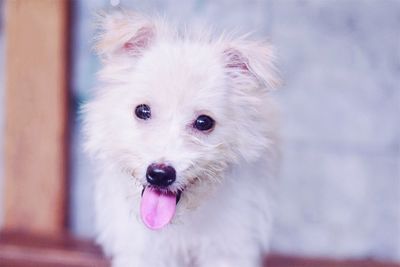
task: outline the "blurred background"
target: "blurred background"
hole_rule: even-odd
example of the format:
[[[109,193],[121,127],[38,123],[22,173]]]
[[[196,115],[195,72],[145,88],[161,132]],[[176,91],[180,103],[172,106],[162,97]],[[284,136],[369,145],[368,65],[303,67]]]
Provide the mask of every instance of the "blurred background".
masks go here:
[[[91,50],[94,31],[93,14],[100,9],[110,9],[124,7],[147,13],[160,13],[181,23],[205,22],[218,29],[239,29],[243,32],[253,31],[257,37],[267,37],[277,48],[279,66],[284,83],[276,95],[282,106],[283,162],[279,181],[280,195],[277,202],[276,219],[271,248],[278,252],[308,256],[344,258],[373,258],[400,262],[400,0],[394,0],[268,0],[264,1],[248,0],[189,0],[183,1],[82,0],[73,2],[72,30],[71,79],[73,118],[71,142],[71,180],[70,227],[78,236],[93,237],[93,206],[92,196],[94,178],[93,165],[82,152],[81,124],[76,112],[80,105],[90,97],[99,65]],[[3,23],[0,23],[0,147],[3,151],[4,89],[4,42]],[[3,157],[0,153],[0,224],[2,211],[1,207],[3,170]]]

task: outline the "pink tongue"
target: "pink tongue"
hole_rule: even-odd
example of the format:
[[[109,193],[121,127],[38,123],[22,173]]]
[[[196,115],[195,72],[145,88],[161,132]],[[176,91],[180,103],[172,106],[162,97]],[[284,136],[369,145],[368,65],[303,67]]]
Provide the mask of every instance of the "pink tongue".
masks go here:
[[[143,193],[140,210],[142,220],[149,229],[155,230],[160,229],[169,223],[172,219],[175,213],[176,207],[176,195],[169,193],[164,193],[157,189],[149,187],[146,187]]]

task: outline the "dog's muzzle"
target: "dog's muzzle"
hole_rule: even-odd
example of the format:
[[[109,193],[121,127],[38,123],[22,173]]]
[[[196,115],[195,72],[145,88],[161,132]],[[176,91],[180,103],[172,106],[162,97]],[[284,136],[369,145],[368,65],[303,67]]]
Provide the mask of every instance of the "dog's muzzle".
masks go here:
[[[171,222],[175,214],[176,208],[181,196],[181,191],[173,192],[167,188],[174,183],[176,179],[176,171],[172,166],[164,164],[154,163],[147,168],[146,177],[148,184],[143,188],[140,208],[140,212],[142,220],[147,227],[153,230],[161,229],[162,228]]]

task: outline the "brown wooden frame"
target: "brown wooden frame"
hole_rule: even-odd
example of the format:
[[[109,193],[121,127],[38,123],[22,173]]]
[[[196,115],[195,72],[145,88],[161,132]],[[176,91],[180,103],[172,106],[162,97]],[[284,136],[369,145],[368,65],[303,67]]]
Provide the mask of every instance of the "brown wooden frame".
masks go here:
[[[107,260],[102,256],[100,250],[90,242],[73,238],[68,235],[67,222],[67,188],[68,92],[68,24],[70,1],[66,0],[8,0],[6,8],[6,32],[7,36],[6,71],[6,117],[5,150],[5,222],[3,230],[0,234],[0,266],[87,267],[92,266],[105,267],[109,265]],[[400,267],[400,264],[379,263],[371,261],[337,261],[299,258],[270,255],[266,260],[266,264],[272,267]]]
[[[55,0],[11,0],[6,3],[6,108],[5,135],[5,211],[4,228],[49,235],[55,235],[64,232],[66,227],[66,187],[67,155],[66,143],[67,137],[67,57],[68,45],[67,38],[68,2]]]

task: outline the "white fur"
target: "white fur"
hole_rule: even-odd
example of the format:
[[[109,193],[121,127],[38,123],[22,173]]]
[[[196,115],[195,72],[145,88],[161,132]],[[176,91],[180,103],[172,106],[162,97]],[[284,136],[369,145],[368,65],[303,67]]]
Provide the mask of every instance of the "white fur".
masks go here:
[[[97,239],[111,259],[114,267],[175,267],[179,266],[204,267],[251,267],[260,266],[263,254],[267,249],[271,220],[270,210],[273,180],[277,163],[276,108],[268,93],[276,85],[271,48],[268,44],[227,36],[215,38],[205,31],[180,33],[161,19],[149,19],[134,13],[120,12],[102,16],[96,50],[104,64],[98,78],[102,84],[95,97],[84,107],[86,142],[86,148],[96,161],[100,171],[96,187],[96,219]],[[161,161],[169,163],[177,170],[177,181],[172,185],[171,190],[183,190],[182,197],[177,207],[177,212],[171,224],[158,231],[146,229],[139,216],[139,206],[142,188],[146,183],[145,174],[148,164]],[[217,121],[214,130],[209,133],[202,133],[192,127],[193,122],[199,114],[207,114]],[[152,111],[152,118],[145,121],[137,119],[134,114],[135,106],[148,103]]]

